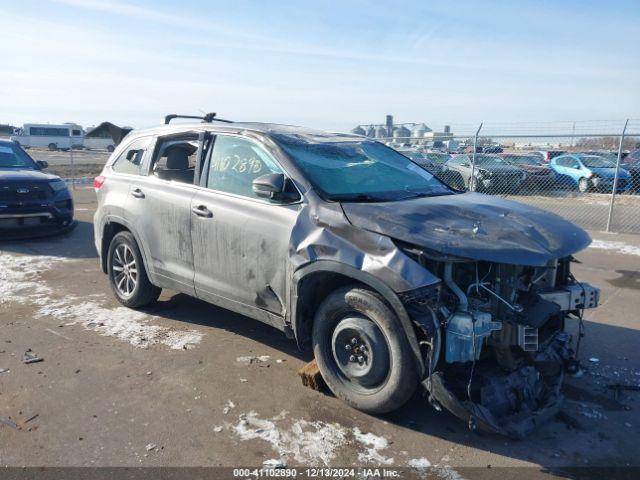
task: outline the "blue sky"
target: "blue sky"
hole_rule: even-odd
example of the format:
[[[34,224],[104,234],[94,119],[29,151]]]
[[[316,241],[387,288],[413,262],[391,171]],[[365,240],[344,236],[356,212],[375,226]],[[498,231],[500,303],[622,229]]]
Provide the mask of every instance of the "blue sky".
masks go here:
[[[446,123],[555,121],[640,117],[640,1],[516,1],[506,2],[380,1],[195,1],[74,0],[44,1],[25,0],[2,3],[2,59],[0,123],[76,121],[86,126],[109,120],[138,127],[157,124],[165,113],[215,111],[221,116],[239,120],[275,121],[344,131],[359,123],[382,122],[386,113],[393,113],[397,121],[422,121],[436,127]]]

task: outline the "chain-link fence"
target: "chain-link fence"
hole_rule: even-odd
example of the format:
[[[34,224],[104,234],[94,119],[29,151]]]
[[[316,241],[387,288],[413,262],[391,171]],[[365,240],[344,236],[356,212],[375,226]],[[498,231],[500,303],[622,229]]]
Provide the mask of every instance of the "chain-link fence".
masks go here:
[[[394,126],[391,136],[377,138],[405,154],[447,183],[457,188],[506,197],[551,211],[590,230],[636,233],[640,233],[640,119],[617,122],[607,121],[461,125],[454,128],[446,127],[436,132],[421,124]],[[374,126],[364,129],[372,133],[384,126]]]
[[[462,124],[433,129],[423,124],[365,125],[358,127],[357,132],[373,137],[397,149],[452,186],[505,197],[531,204],[558,214],[585,228],[598,231],[640,233],[640,118],[626,121],[606,121]],[[34,159],[47,161],[51,172],[76,183],[88,182],[101,171],[109,153],[97,151],[73,151],[65,152],[29,149]]]

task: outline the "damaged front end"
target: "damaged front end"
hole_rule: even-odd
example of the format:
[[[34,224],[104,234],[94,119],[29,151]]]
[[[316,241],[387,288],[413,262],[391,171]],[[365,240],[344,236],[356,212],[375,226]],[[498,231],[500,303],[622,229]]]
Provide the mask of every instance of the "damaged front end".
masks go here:
[[[438,296],[408,296],[404,298],[407,309],[417,327],[427,372],[423,383],[431,403],[438,409],[442,406],[467,423],[472,430],[477,428],[515,438],[522,438],[560,411],[563,401],[561,388],[565,372],[577,368],[571,337],[565,330],[565,321],[570,314],[581,320],[583,309],[597,307],[600,291],[586,283],[578,283],[570,272],[571,256],[549,261],[544,266],[523,266],[457,258],[402,244],[402,250],[443,280]]]

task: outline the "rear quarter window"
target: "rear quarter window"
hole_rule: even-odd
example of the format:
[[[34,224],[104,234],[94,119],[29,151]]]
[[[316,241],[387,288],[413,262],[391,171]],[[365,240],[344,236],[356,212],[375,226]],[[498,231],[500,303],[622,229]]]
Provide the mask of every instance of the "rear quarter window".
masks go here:
[[[141,170],[141,165],[150,142],[150,137],[143,137],[132,142],[115,160],[112,165],[112,169],[116,172],[126,174],[139,175]]]

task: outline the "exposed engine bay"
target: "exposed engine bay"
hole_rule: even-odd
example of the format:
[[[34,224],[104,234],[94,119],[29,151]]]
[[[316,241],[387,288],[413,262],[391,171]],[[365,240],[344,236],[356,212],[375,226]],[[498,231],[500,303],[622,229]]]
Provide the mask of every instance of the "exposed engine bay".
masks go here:
[[[453,258],[406,246],[402,249],[443,280],[438,291],[406,303],[420,334],[427,374],[423,382],[430,401],[437,408],[444,407],[468,423],[471,429],[478,428],[517,438],[525,437],[539,425],[559,412],[563,401],[561,388],[565,372],[579,369],[576,354],[582,333],[582,314],[584,309],[597,307],[600,290],[586,283],[577,282],[570,271],[571,256],[547,262],[545,266],[522,266]],[[574,339],[565,330],[565,322],[571,315],[579,321],[579,337]]]

